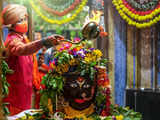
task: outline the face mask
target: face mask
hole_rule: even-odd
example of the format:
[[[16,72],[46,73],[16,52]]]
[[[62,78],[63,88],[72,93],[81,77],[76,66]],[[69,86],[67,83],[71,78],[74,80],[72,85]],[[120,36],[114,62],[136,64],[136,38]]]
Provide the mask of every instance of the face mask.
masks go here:
[[[17,32],[22,33],[26,33],[28,30],[28,23],[26,22],[22,22],[24,23],[18,23],[14,26],[14,30]]]

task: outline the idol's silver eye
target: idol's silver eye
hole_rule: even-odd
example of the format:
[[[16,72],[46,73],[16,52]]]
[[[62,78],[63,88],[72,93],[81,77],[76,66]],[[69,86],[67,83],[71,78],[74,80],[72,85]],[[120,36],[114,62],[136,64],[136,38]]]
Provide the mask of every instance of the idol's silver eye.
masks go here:
[[[88,84],[86,84],[82,87],[85,88],[89,88],[91,86]]]
[[[76,88],[77,86],[77,84],[76,83],[72,83],[69,85],[73,88]]]

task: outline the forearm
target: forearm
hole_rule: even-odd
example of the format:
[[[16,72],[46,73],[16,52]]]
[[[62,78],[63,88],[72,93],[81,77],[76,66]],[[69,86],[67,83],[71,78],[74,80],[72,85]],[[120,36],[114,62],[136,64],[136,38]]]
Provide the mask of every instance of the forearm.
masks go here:
[[[37,40],[37,41],[30,42],[30,43],[17,46],[18,47],[14,50],[16,51],[12,51],[15,53],[12,53],[19,56],[22,55],[30,55],[34,53],[43,47],[42,41],[41,40]]]
[[[36,52],[44,46],[48,48],[53,46],[51,42],[46,38],[44,38],[44,39],[31,42],[27,44],[23,44],[19,43],[20,44],[14,45],[16,46],[11,49],[11,54],[18,55],[16,56],[26,55],[30,55]]]
[[[47,48],[49,48],[53,46],[54,45],[55,45],[59,44],[59,40],[58,36],[57,38],[53,36],[51,36],[46,38],[45,38],[41,40],[37,40],[29,43],[23,43],[21,39],[17,38],[13,38],[13,39],[7,41],[6,43],[6,47],[8,51],[9,55],[13,55],[20,56],[30,55],[34,53],[40,49],[44,46]]]

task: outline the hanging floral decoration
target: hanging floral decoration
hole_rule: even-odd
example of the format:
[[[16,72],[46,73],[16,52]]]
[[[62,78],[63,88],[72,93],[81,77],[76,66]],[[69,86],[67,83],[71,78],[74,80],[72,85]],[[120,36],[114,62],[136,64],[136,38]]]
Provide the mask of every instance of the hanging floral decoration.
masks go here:
[[[145,4],[140,2],[139,4],[137,1],[133,0],[113,0],[112,2],[115,7],[118,11],[121,17],[130,25],[136,26],[138,28],[143,28],[152,26],[152,25],[157,23],[160,19],[160,14],[159,16],[160,10],[160,2],[157,0],[153,0],[152,2],[150,1],[146,3]]]
[[[159,2],[159,0],[154,0],[147,2],[149,3],[143,4],[142,4],[144,1],[141,2],[141,0],[139,4],[137,1],[133,0],[126,0],[132,7],[138,10],[142,11],[151,10],[155,9],[157,5]]]
[[[45,6],[45,10],[53,14],[55,14],[61,16],[62,16],[68,13],[74,9],[74,7],[75,7],[79,4],[78,8],[73,12],[71,16],[67,17],[63,17],[62,19],[53,19],[49,18],[45,15],[42,13],[33,0],[29,0],[29,2],[36,13],[44,20],[49,23],[54,24],[59,24],[59,25],[67,23],[75,19],[79,13],[83,10],[83,8],[86,4],[88,1],[89,0],[82,0],[80,4],[79,2],[78,4],[79,0],[76,0],[75,3],[74,3],[68,8],[64,10],[66,11],[59,12],[52,9],[49,9],[49,8],[44,5],[46,4],[43,4],[43,8]],[[40,4],[42,7],[42,1],[40,0],[39,1],[39,2],[41,1],[41,4]]]
[[[69,7],[65,9],[61,12],[48,7],[42,0],[38,0],[39,3],[41,7],[49,13],[53,14],[54,15],[63,16],[67,14],[73,10],[80,4],[80,0],[75,0]]]

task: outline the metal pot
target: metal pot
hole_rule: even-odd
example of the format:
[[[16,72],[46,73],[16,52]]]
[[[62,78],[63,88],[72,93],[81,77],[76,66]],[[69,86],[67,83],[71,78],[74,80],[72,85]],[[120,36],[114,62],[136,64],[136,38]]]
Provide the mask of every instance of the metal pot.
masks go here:
[[[100,31],[99,26],[96,22],[88,22],[90,23],[86,24],[82,30],[82,34],[84,39],[91,40],[96,39],[99,35]]]

